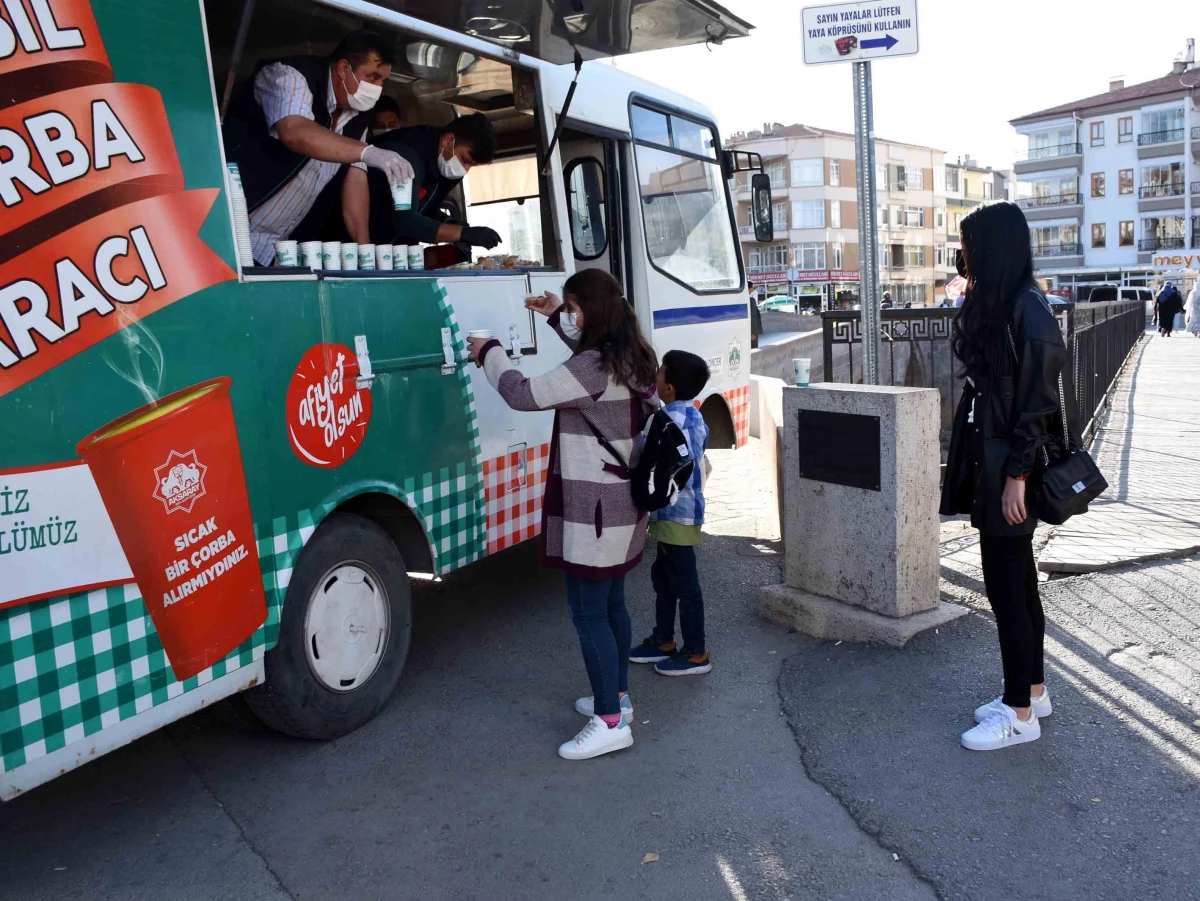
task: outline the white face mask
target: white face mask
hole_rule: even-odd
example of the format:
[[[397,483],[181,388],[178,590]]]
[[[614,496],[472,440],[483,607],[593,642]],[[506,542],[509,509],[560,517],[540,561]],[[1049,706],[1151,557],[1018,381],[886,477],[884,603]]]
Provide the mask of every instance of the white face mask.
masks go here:
[[[371,110],[382,95],[382,86],[359,80],[358,87],[354,92],[351,92],[343,77],[343,85],[347,93],[347,103],[352,110],[363,112]]]
[[[454,151],[454,146],[452,143],[451,148],[451,155],[448,160],[439,153],[437,161],[440,173],[444,178],[452,180],[460,180],[465,177],[467,171],[463,164]]]
[[[575,313],[568,311],[560,319],[559,327],[564,335],[573,340],[578,340],[581,336],[581,329],[578,325]]]

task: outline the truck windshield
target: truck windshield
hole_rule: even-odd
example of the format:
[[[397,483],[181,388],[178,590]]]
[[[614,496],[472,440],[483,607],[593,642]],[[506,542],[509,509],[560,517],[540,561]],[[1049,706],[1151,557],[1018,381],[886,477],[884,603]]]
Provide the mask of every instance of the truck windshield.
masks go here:
[[[635,104],[631,111],[647,249],[652,264],[663,273],[697,292],[740,290],[741,274],[726,189],[716,154],[717,140],[710,126],[672,112],[668,113]]]

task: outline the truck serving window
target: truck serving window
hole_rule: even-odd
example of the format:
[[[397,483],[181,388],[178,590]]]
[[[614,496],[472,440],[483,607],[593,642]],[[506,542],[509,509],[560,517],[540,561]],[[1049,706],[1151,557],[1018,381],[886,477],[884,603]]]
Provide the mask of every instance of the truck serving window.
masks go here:
[[[697,293],[740,290],[741,274],[727,193],[717,155],[717,137],[710,126],[674,112],[664,112],[634,103],[630,111],[635,146],[644,226],[648,253],[654,267]]]

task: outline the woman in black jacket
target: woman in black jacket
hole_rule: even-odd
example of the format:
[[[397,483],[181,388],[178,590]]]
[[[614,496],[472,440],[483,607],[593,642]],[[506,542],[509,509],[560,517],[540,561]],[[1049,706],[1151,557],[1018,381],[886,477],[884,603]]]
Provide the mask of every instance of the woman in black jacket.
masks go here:
[[[1004,675],[1004,694],[974,711],[978,725],[962,735],[962,745],[973,750],[993,750],[1040,738],[1039,718],[1052,713],[1043,673],[1044,620],[1031,541],[1038,521],[1029,506],[1046,456],[1058,453],[1053,436],[1062,432],[1060,376],[1069,376],[1068,353],[1049,303],[1034,282],[1028,225],[1017,205],[1001,201],[980,207],[963,219],[961,272],[968,281],[964,302],[953,324],[952,349],[967,380],[954,422],[940,511],[944,516],[970,512],[972,525],[979,529],[985,590],[997,621]]]

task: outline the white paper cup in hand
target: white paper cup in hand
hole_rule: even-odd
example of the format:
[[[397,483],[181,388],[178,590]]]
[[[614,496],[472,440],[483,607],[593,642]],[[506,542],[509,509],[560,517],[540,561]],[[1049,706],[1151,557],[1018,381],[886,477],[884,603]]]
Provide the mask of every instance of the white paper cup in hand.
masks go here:
[[[322,243],[322,266],[324,270],[341,271],[341,242],[334,241]]]
[[[322,270],[322,242],[318,241],[309,241],[300,243],[300,265],[316,270]]]
[[[286,267],[295,267],[299,265],[299,247],[298,242],[291,240],[280,240],[275,242],[275,262],[277,266]]]
[[[491,330],[483,329],[473,330],[468,332],[468,338],[477,339],[490,339],[494,336]]]
[[[342,269],[346,271],[353,271],[358,269],[358,244],[353,242],[341,243],[341,259]]]
[[[403,183],[391,183],[390,188],[395,210],[407,210],[411,209],[412,203],[412,197],[413,183],[411,180]]]
[[[376,245],[372,244],[359,244],[357,250],[357,260],[359,270],[376,270]]]
[[[805,387],[809,385],[811,362],[811,358],[794,358],[793,363],[795,378],[795,385]]]

